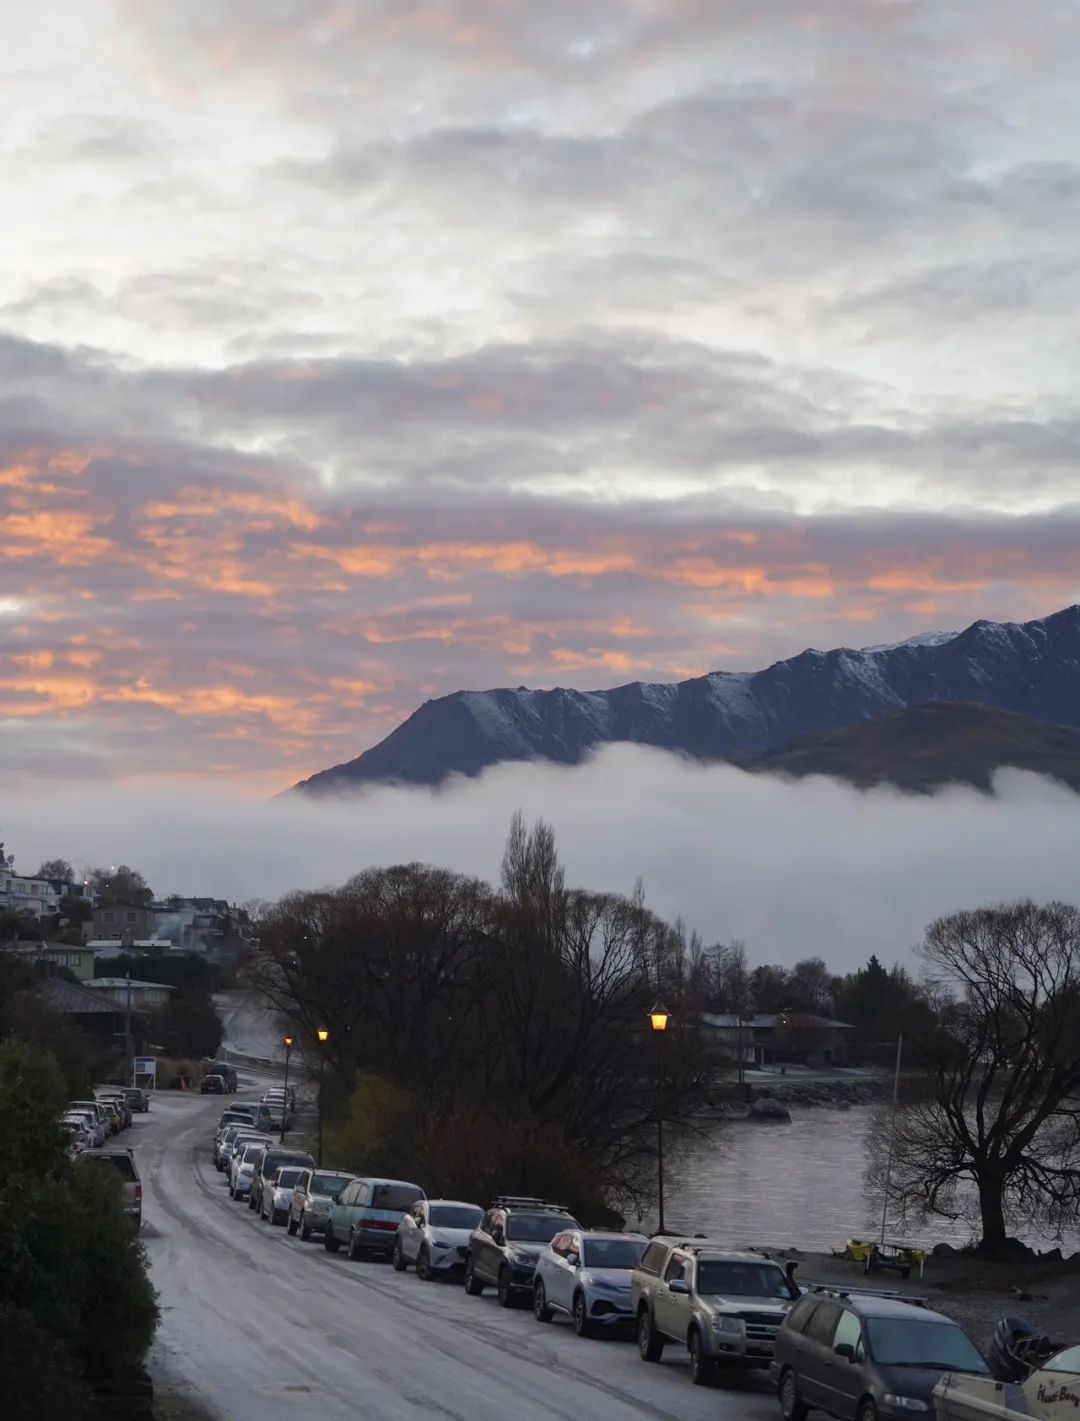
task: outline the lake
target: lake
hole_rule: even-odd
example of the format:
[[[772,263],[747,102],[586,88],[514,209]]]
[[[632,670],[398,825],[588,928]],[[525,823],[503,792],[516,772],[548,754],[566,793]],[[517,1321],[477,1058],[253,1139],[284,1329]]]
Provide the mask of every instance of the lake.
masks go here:
[[[718,1125],[710,1136],[680,1150],[670,1164],[667,1180],[666,1226],[705,1233],[738,1245],[793,1246],[805,1251],[841,1248],[849,1236],[877,1236],[880,1230],[880,1212],[875,1218],[862,1194],[865,1140],[872,1108],[866,1105],[845,1111],[824,1109],[793,1110],[790,1125],[727,1121]],[[968,1227],[942,1220],[902,1223],[893,1215],[888,1233],[928,1246],[943,1240],[959,1246],[969,1241]],[[1054,1242],[1018,1230],[1018,1235],[1034,1247],[1050,1248]],[[1080,1247],[1080,1236],[1063,1243],[1065,1254]],[[655,1220],[645,1220],[646,1229],[655,1227]]]

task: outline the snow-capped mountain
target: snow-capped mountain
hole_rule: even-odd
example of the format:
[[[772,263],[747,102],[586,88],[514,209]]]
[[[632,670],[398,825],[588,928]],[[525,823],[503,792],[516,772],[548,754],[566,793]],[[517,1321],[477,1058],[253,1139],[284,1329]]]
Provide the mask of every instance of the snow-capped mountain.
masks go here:
[[[755,673],[717,672],[675,684],[636,682],[607,691],[503,689],[458,692],[426,703],[382,741],[353,760],[314,775],[295,788],[318,794],[376,780],[436,784],[455,772],[471,776],[500,761],[534,759],[575,764],[600,744],[624,741],[659,747],[702,758],[744,757],[783,746],[801,735],[837,729],[933,700],[975,702],[1061,725],[1080,726],[1080,606],[1073,606],[1047,618],[1022,624],[978,621],[960,633],[931,633],[896,645],[863,649],[809,650]]]

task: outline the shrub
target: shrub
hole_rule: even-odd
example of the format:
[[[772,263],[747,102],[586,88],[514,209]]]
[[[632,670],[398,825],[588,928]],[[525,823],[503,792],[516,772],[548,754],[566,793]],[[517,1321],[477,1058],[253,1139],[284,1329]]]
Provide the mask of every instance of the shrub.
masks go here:
[[[2,1340],[4,1415],[7,1421],[83,1421],[92,1413],[90,1393],[80,1378],[78,1368],[69,1352],[25,1310],[0,1303],[0,1336]]]

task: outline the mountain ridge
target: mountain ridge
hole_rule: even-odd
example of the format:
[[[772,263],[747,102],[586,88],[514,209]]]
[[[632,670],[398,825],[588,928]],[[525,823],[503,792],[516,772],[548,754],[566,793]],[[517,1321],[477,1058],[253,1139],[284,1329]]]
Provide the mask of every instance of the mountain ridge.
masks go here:
[[[537,759],[572,765],[603,743],[630,742],[672,750],[705,760],[741,757],[776,750],[805,735],[838,730],[932,701],[971,702],[1065,727],[1080,727],[1080,604],[1026,623],[977,621],[958,633],[927,633],[887,647],[822,651],[810,648],[755,672],[714,672],[678,683],[633,682],[605,691],[511,689],[463,690],[424,703],[384,739],[354,759],[322,771],[293,787],[296,792],[318,795],[374,781],[437,785],[453,773],[474,776],[496,762]]]

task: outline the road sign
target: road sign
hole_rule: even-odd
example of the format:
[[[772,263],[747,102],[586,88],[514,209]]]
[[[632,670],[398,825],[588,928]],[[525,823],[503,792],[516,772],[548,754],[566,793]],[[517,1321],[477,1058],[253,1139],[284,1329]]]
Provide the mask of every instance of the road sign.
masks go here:
[[[151,1089],[156,1089],[156,1057],[141,1057],[135,1056],[133,1064],[133,1085]]]

